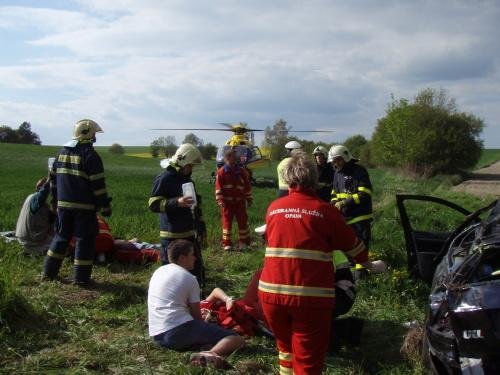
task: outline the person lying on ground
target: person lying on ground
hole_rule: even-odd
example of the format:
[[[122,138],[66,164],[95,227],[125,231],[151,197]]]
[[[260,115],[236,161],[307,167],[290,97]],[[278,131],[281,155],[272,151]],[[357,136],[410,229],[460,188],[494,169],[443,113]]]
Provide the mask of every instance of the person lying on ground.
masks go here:
[[[212,346],[210,350],[194,354],[190,357],[193,364],[212,364],[216,367],[223,367],[227,365],[222,357],[244,345],[244,339],[234,332],[203,321],[200,308],[200,288],[196,278],[189,271],[193,269],[196,260],[193,243],[187,240],[180,239],[171,241],[167,250],[170,263],[159,268],[154,272],[149,283],[148,296],[148,312],[149,334],[157,344],[169,349],[181,351],[197,348],[208,345]],[[230,299],[220,289],[215,289],[208,298]]]

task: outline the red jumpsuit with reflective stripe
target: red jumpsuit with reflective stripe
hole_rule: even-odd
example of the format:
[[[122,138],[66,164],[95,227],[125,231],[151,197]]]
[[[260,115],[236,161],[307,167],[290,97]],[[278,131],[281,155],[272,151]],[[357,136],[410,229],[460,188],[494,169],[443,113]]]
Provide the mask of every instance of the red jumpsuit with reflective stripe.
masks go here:
[[[346,223],[341,213],[333,206],[320,200],[314,192],[291,188],[288,196],[276,200],[270,204],[266,217],[266,225],[267,245],[264,266],[259,283],[259,296],[267,322],[275,335],[279,352],[281,374],[313,374],[321,374],[329,339],[331,318],[335,300],[334,273],[332,258],[332,250],[342,250],[357,262],[367,261],[367,251],[362,242],[357,239],[353,231]]]
[[[249,245],[250,241],[248,226],[247,203],[251,203],[252,199],[252,194],[249,174],[247,170],[237,165],[233,167],[226,165],[218,169],[216,176],[215,187],[215,192],[216,200],[221,209],[222,227],[223,233],[222,238],[223,246],[232,246],[231,233],[233,220],[235,217],[238,224],[239,244]]]

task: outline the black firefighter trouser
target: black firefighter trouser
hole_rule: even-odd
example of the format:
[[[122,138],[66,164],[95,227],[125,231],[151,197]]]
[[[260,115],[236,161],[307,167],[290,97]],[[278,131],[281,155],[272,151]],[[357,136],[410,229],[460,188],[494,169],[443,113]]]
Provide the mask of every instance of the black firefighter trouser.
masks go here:
[[[364,242],[366,248],[369,249],[371,241],[371,224],[372,220],[364,220],[352,224],[348,224],[351,226],[355,233],[358,238]]]
[[[64,209],[58,208],[58,218],[56,226],[56,233],[45,258],[44,269],[44,276],[48,278],[55,278],[59,272],[62,262],[65,257],[69,241],[74,236],[76,241],[75,248],[74,271],[74,281],[77,283],[88,283],[92,272],[92,268],[95,250],[95,240],[98,233],[98,225],[95,211],[76,209]]]

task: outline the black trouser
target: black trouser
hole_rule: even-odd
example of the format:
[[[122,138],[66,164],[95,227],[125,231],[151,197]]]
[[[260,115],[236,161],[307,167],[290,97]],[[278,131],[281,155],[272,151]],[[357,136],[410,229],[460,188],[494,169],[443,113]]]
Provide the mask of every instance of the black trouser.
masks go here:
[[[55,278],[59,271],[62,261],[65,257],[69,242],[74,235],[76,241],[75,248],[74,271],[74,281],[78,283],[86,283],[90,280],[95,250],[95,240],[98,233],[98,225],[95,211],[76,209],[63,209],[59,208],[56,229],[56,233],[47,253],[44,265],[44,275],[49,278]]]
[[[350,224],[358,238],[364,242],[366,248],[369,249],[370,244],[371,240],[371,220],[364,220],[351,224]]]

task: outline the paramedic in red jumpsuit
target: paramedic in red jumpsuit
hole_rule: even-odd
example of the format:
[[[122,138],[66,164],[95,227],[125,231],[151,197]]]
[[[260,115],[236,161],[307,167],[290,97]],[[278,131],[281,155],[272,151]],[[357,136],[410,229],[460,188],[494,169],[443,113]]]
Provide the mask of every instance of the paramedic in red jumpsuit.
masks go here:
[[[334,269],[332,259],[332,250],[342,250],[349,257],[360,263],[369,264],[367,250],[345,221],[338,209],[319,199],[315,192],[318,182],[318,176],[315,162],[302,152],[293,155],[282,173],[289,188],[289,195],[273,201],[268,208],[266,216],[267,245],[263,270],[259,283],[259,296],[266,320],[275,336],[279,355],[280,374],[321,374],[329,342],[331,321],[335,302]]]
[[[215,194],[217,203],[221,209],[222,227],[222,243],[224,250],[232,250],[231,232],[233,219],[236,218],[238,226],[239,245],[240,249],[245,249],[250,243],[247,209],[252,203],[252,194],[249,174],[244,167],[236,163],[236,153],[232,150],[225,152],[225,165],[219,168],[216,175],[215,190]]]

